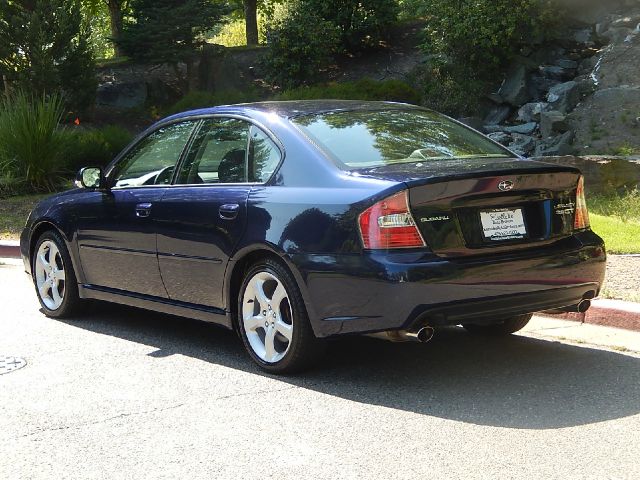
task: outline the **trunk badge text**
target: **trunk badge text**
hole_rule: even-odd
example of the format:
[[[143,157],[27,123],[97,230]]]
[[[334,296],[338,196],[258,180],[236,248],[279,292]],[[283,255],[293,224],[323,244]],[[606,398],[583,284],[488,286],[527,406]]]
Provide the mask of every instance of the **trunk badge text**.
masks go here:
[[[445,215],[444,216],[440,216],[424,217],[419,220],[423,223],[438,221],[445,221],[450,219],[450,217]]]
[[[508,191],[512,190],[514,186],[514,182],[507,180],[502,180],[498,185],[498,189],[502,191]]]

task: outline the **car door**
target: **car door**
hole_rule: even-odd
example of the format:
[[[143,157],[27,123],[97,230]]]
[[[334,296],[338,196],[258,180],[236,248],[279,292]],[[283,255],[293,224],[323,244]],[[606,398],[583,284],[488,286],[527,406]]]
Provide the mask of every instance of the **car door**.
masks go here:
[[[224,309],[226,305],[223,300],[223,282],[227,263],[247,226],[247,198],[252,187],[267,180],[280,160],[280,151],[264,132],[244,120],[222,117],[214,117],[203,121],[195,135],[194,140],[179,169],[174,186],[165,193],[155,213],[158,224],[158,257],[161,273],[169,296],[172,300]]]
[[[166,298],[167,294],[161,279],[157,258],[156,241],[157,222],[154,215],[155,206],[161,199],[170,184],[174,170],[196,125],[197,121],[185,121],[160,127],[139,141],[108,173],[107,181],[111,188],[93,192],[77,210],[77,235],[80,259],[86,283],[95,286]]]

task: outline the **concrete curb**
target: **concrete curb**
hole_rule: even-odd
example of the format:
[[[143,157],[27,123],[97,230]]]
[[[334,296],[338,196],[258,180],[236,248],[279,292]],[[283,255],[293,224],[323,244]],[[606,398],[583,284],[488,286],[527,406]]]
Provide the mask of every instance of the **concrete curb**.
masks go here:
[[[19,242],[13,241],[0,241],[0,258],[21,258]]]
[[[536,315],[554,318],[558,318],[597,325],[613,327],[634,331],[640,331],[640,303],[629,302],[620,300],[600,299],[592,300],[592,307],[585,313],[570,313],[552,314],[545,312],[541,312]]]

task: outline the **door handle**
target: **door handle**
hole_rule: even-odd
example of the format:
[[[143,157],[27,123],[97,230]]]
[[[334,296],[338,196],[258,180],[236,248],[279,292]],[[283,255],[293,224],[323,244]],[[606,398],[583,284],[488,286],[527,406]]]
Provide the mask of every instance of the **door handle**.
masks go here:
[[[152,204],[150,203],[141,203],[136,205],[135,209],[135,213],[137,217],[142,218],[150,217]]]
[[[226,204],[219,207],[219,215],[221,219],[227,220],[231,220],[235,219],[238,215],[239,209],[240,208],[239,204]]]

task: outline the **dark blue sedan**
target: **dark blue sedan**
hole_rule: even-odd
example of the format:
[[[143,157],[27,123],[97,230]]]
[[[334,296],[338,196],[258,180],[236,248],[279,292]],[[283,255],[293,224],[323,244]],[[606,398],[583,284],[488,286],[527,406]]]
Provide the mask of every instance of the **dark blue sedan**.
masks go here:
[[[399,103],[335,101],[302,101],[246,104],[191,111],[164,119],[144,132],[105,169],[85,168],[78,174],[78,188],[44,200],[33,210],[21,238],[22,255],[45,314],[54,318],[74,315],[85,299],[105,300],[213,322],[237,331],[254,362],[271,372],[291,372],[308,366],[321,355],[326,336],[365,333],[394,340],[428,341],[435,326],[460,325],[475,333],[510,334],[524,327],[536,310],[584,311],[601,288],[606,263],[603,241],[590,230],[582,177],[575,168],[524,160],[479,133],[433,111]]]

